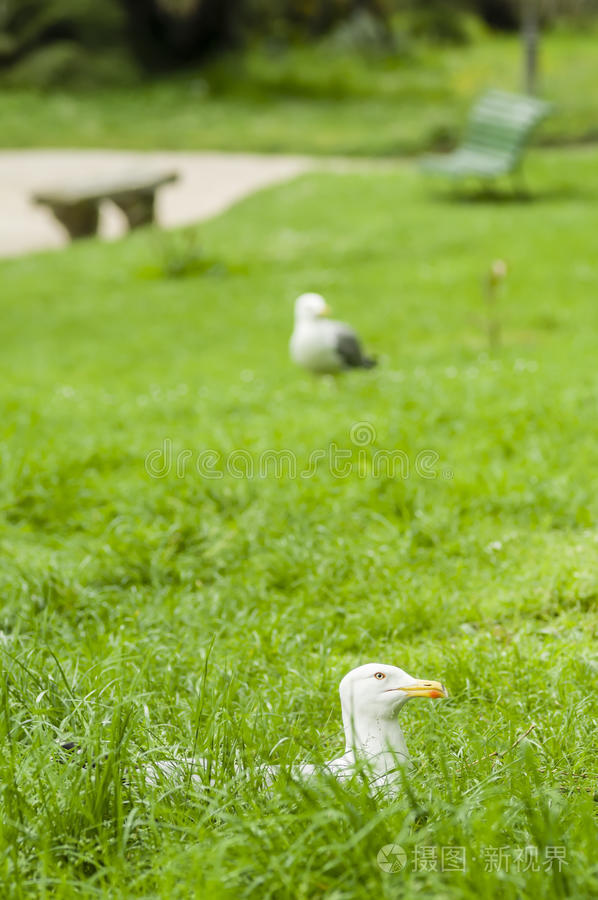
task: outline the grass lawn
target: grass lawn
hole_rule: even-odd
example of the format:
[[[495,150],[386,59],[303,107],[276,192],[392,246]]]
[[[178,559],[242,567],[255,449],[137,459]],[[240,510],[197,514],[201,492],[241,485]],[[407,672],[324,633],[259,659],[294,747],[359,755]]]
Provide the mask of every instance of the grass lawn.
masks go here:
[[[379,155],[417,153],[424,149],[448,147],[458,139],[471,101],[488,86],[520,90],[522,61],[518,37],[482,37],[463,47],[435,48],[416,46],[394,58],[349,55],[326,45],[267,55],[262,50],[220,62],[202,70],[134,87],[76,93],[19,91],[0,82],[0,147],[70,146],[177,149],[208,149]],[[598,136],[598,95],[596,91],[596,28],[573,32],[560,30],[545,34],[541,49],[541,93],[555,104],[554,113],[543,126],[537,140],[550,143],[595,140]]]
[[[449,898],[595,897],[598,887],[596,840],[598,505],[594,476],[598,466],[596,339],[598,325],[596,236],[598,164],[590,151],[541,151],[530,155],[529,180],[540,193],[536,202],[452,202],[434,195],[408,167],[397,174],[310,175],[255,196],[188,236],[211,262],[187,277],[160,277],[161,260],[195,261],[182,236],[143,230],[115,245],[83,242],[69,250],[0,264],[2,323],[2,569],[1,868],[4,896],[74,897]],[[416,769],[399,798],[371,797],[362,784],[277,782],[269,792],[253,790],[252,774],[261,763],[329,760],[342,749],[337,684],[344,672],[369,660],[395,663],[418,677],[444,680],[450,700],[411,702],[401,717]],[[293,369],[286,357],[293,298],[307,289],[323,291],[338,315],[353,321],[380,360],[378,370],[346,376],[336,388]],[[135,765],[193,750],[213,758],[215,787],[202,794],[183,782],[144,787]],[[323,458],[308,477],[258,472],[261,453],[291,450],[302,473],[312,453],[334,446],[351,451],[351,473],[336,478]],[[509,262],[508,282],[499,303],[503,347],[488,353],[480,278],[496,256]],[[466,848],[466,872],[425,870],[417,860],[454,846]],[[57,760],[55,740],[80,740],[90,757],[106,756],[97,768]],[[400,874],[383,873],[375,863],[379,849],[397,840],[409,863]],[[401,451],[406,465],[394,477],[372,468],[376,450]],[[196,471],[201,452],[212,449],[212,476]],[[429,477],[414,465],[425,450]],[[246,778],[234,774],[233,758],[241,758]],[[561,872],[549,855],[565,853]],[[527,739],[507,749],[535,723]]]

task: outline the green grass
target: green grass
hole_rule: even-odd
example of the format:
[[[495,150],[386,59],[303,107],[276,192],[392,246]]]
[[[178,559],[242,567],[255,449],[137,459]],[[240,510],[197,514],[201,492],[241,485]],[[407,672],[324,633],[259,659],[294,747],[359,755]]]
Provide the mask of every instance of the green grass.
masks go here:
[[[529,160],[536,202],[456,203],[434,196],[409,168],[393,174],[311,175],[248,199],[195,235],[206,256],[220,264],[184,278],[151,277],[158,247],[179,247],[174,237],[145,230],[113,246],[85,241],[67,251],[2,262],[2,564],[1,874],[4,896],[74,897],[449,898],[595,897],[598,886],[595,829],[598,595],[595,406],[598,395],[595,231],[598,166],[591,153],[543,151]],[[255,792],[251,775],[261,763],[329,759],[342,748],[336,684],[347,670],[368,660],[396,663],[417,676],[444,680],[452,694],[448,702],[411,702],[401,717],[417,770],[398,798],[370,797],[361,784],[292,784],[283,778],[268,792]],[[306,289],[323,291],[338,315],[353,321],[381,362],[377,371],[346,376],[335,389],[294,369],[286,359],[293,298]],[[241,448],[255,461],[268,449],[290,449],[303,467],[311,452],[335,444],[354,453],[352,475],[336,479],[322,461],[312,478],[232,477],[223,462]],[[215,787],[202,795],[185,784],[144,787],[135,765],[195,748],[214,757]],[[505,258],[511,271],[499,306],[504,342],[496,355],[487,353],[481,278],[495,257]],[[486,872],[484,855],[501,846],[514,852],[526,847],[565,847],[564,870]],[[411,871],[416,848],[466,847],[467,872]],[[193,454],[184,476],[149,477],[143,460],[166,443]],[[367,460],[378,449],[404,451],[411,464],[409,478],[374,476]],[[398,875],[382,873],[376,865],[378,849],[396,839],[409,855],[410,867]],[[89,760],[106,756],[96,768],[58,762],[55,740],[79,739]],[[201,478],[194,467],[201,450],[216,450],[223,478]],[[412,464],[424,449],[436,452],[435,479],[419,476]],[[360,421],[376,431],[361,458],[350,431]],[[487,754],[508,749],[535,722],[535,729],[497,764]],[[240,757],[247,777],[235,776],[233,758]]]
[[[522,62],[518,37],[479,37],[468,46],[442,49],[417,46],[392,58],[350,55],[326,44],[313,48],[297,48],[284,53],[251,52],[242,57],[226,59],[202,71],[127,88],[72,93],[0,89],[0,147],[58,146],[240,150],[383,155],[414,153],[430,148],[444,148],[456,142],[472,99],[489,86],[520,90]],[[541,93],[555,103],[555,110],[538,137],[545,142],[572,142],[594,140],[598,135],[598,103],[594,89],[596,30],[591,27],[574,32],[559,30],[544,35],[541,51]]]

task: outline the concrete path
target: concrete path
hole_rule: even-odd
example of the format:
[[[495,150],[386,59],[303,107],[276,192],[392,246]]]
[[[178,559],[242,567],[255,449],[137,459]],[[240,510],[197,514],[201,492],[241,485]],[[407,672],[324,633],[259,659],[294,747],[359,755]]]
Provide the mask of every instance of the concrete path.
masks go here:
[[[164,227],[171,227],[206,219],[220,212],[246,195],[271,184],[289,179],[314,167],[314,161],[304,157],[244,154],[152,152],[34,150],[0,151],[0,256],[12,256],[39,250],[61,247],[67,243],[66,234],[48,209],[31,204],[30,196],[37,189],[49,188],[70,181],[84,182],[128,171],[150,171],[176,169],[180,174],[180,180],[175,184],[163,187],[158,193],[157,218]],[[107,239],[117,238],[126,230],[124,218],[118,209],[106,202],[101,211],[100,234]]]

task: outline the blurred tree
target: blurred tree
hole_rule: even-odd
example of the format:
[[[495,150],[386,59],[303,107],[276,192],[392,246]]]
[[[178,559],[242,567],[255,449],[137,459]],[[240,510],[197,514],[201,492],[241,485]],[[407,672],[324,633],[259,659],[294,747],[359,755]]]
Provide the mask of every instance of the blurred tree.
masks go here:
[[[473,6],[487,24],[494,28],[504,30],[517,30],[519,23],[519,16],[516,2],[510,2],[510,0],[474,0]]]
[[[535,94],[538,72],[538,42],[539,20],[539,9],[538,0],[521,0],[521,24],[524,53],[524,86],[526,93]]]
[[[391,38],[390,16],[394,5],[393,0],[120,0],[128,16],[130,41],[138,57],[149,68],[172,67],[199,60],[224,46],[238,43],[246,34],[256,34],[307,38],[321,35],[356,12],[365,10],[381,24]]]
[[[525,50],[525,84],[533,92],[537,81],[538,59],[538,36],[541,25],[562,12],[574,15],[598,9],[598,0],[0,0],[0,68],[7,70],[6,82],[20,84],[65,85],[128,81],[137,76],[133,58],[147,70],[164,70],[199,62],[220,49],[258,35],[285,41],[313,39],[340,26],[357,34],[364,22],[380,46],[393,47],[392,17],[396,10],[410,10],[414,32],[422,37],[454,41],[467,39],[468,30],[463,11],[476,12],[497,28],[522,27]]]
[[[511,6],[516,10],[520,22],[524,54],[523,71],[523,80],[524,88],[527,93],[532,94],[536,93],[539,71],[539,39],[542,26],[550,22],[559,16],[567,16],[571,18],[578,18],[597,9],[595,0],[511,0]]]
[[[139,60],[148,68],[172,68],[201,58],[232,41],[244,6],[244,0],[120,0],[127,15],[129,41]]]
[[[9,82],[25,85],[48,85],[66,83],[91,83],[129,78],[132,73],[125,49],[124,30],[125,20],[118,0],[103,0],[102,4],[94,0],[0,0],[0,67],[9,71]]]
[[[533,14],[538,22],[547,23],[562,15],[578,18],[589,12],[595,12],[598,8],[597,0],[469,0],[468,6],[476,12],[493,28],[507,30],[516,30],[520,27],[523,15]]]
[[[89,47],[102,47],[121,37],[123,28],[123,18],[117,0],[103,0],[102,4],[91,0],[0,0],[0,34],[7,36],[3,44],[5,57],[20,57],[35,48],[49,42],[66,40],[79,42]]]
[[[401,4],[408,14],[409,31],[417,37],[440,42],[455,43],[464,43],[467,39],[467,32],[464,12],[469,9],[472,0],[404,0]]]
[[[295,28],[300,32],[315,36],[325,33],[337,24],[359,12],[365,11],[387,25],[394,6],[391,0],[286,0],[276,3],[260,0],[249,0],[248,9],[262,7],[261,23],[262,27],[267,24],[267,16],[272,14],[274,9],[278,8],[277,14],[288,27]]]

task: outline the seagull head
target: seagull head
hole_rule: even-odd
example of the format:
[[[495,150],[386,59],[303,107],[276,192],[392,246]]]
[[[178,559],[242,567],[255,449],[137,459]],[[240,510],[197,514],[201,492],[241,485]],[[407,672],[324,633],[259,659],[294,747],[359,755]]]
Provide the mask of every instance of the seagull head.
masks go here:
[[[316,293],[303,293],[295,300],[295,320],[311,320],[330,314],[330,310],[323,296]]]
[[[424,680],[414,678],[398,667],[384,664],[368,663],[350,671],[340,682],[340,691],[341,703],[344,715],[356,719],[392,719],[403,705],[409,700],[415,697],[436,698],[448,697],[448,693],[443,685],[438,681]]]

